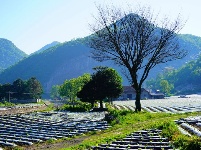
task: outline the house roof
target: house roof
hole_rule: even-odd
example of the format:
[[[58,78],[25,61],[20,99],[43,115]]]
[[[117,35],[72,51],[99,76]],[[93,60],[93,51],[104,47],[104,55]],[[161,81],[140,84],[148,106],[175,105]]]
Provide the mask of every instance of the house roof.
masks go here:
[[[151,96],[164,96],[164,94],[162,93],[150,93]]]
[[[135,89],[131,86],[123,86],[123,92],[125,93],[134,92],[135,94]],[[146,89],[142,88],[142,91],[148,92]]]
[[[134,88],[130,86],[123,86],[123,92],[135,92]]]

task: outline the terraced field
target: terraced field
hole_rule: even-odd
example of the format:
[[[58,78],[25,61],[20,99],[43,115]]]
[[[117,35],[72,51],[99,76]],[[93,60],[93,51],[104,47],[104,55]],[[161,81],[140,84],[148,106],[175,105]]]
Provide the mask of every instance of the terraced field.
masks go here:
[[[132,133],[126,137],[120,140],[116,141],[114,141],[110,144],[100,144],[99,146],[95,146],[91,148],[94,150],[125,150],[129,149],[136,150],[158,150],[173,150],[173,148],[171,145],[170,141],[166,138],[160,136],[161,130],[153,129],[149,129],[151,130],[143,130]]]
[[[83,113],[52,112],[44,113],[33,113],[13,115],[5,115],[0,117],[0,147],[8,147],[13,148],[19,145],[22,146],[28,146],[48,140],[56,140],[61,138],[65,138],[72,137],[76,135],[80,135],[87,132],[91,131],[95,131],[104,130],[110,127],[106,121],[102,121],[104,117],[104,113]]]
[[[183,134],[186,134],[190,136],[193,135],[195,135],[201,138],[201,116],[197,116],[195,117],[182,118],[180,119],[175,121],[179,126],[181,130],[182,133],[183,131]]]
[[[152,113],[157,112],[178,113],[193,112],[197,112],[201,111],[201,96],[199,95],[189,95],[185,98],[178,98],[177,96],[173,96],[169,98],[165,99],[157,99],[145,100],[141,100],[142,109],[143,111],[147,111]],[[114,101],[113,103],[114,108],[119,109],[135,110],[135,101],[133,100],[128,100],[130,101],[124,100],[126,101]]]
[[[0,115],[0,147],[10,148],[14,148],[17,146],[29,147],[27,149],[32,145],[36,143],[42,143],[43,141],[54,140],[59,140],[57,139],[72,137],[76,135],[80,135],[86,133],[90,131],[99,131],[104,130],[110,128],[110,127],[106,121],[104,121],[105,113],[96,112],[84,113],[56,112],[54,111],[52,112],[46,112],[22,113],[14,114],[16,113],[11,113],[7,115],[3,114]],[[155,129],[150,129],[148,130],[142,130],[134,132],[119,140],[114,141],[109,144],[108,143],[104,143],[91,147],[91,149],[98,150],[104,150],[108,149],[119,150],[127,149],[156,150],[160,150],[164,149],[170,150],[174,149],[172,143],[165,137],[160,136],[161,130]],[[143,111],[147,111],[151,113],[155,113],[159,112],[180,114],[188,112],[201,112],[201,96],[197,95],[191,95],[190,98],[184,98],[172,97],[168,99],[154,100],[142,100],[141,102]],[[178,125],[178,127],[182,133],[190,136],[195,135],[201,138],[201,114],[195,117],[181,118],[175,121]],[[115,101],[113,105],[114,109],[125,109],[135,111],[135,100],[129,101]],[[20,108],[28,111],[28,110],[32,108],[39,107],[37,106],[28,106]],[[0,111],[10,111],[9,107],[7,110],[3,109]]]

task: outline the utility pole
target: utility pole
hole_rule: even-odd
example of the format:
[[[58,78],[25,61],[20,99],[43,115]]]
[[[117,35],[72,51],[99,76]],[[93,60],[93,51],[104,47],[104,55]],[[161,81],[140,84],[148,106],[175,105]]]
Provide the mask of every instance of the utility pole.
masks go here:
[[[10,98],[11,98],[10,94],[16,93],[18,92],[14,92],[8,91],[10,92],[5,92],[9,94],[9,101],[10,103]]]

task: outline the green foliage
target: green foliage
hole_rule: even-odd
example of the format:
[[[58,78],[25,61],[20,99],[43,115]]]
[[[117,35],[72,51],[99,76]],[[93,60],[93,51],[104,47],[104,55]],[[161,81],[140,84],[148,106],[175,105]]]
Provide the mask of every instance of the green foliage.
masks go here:
[[[34,76],[39,80],[46,91],[44,92],[49,92],[52,85],[56,85],[62,83],[65,79],[69,79],[74,78],[82,74],[86,73],[86,67],[90,68],[94,67],[94,66],[93,62],[89,64],[85,62],[89,58],[88,56],[90,49],[85,46],[80,39],[76,39],[76,40],[63,43],[50,48],[38,54],[33,54],[26,58],[9,68],[5,70],[0,75],[0,83],[7,83],[7,82],[11,83],[18,78],[21,78],[22,80],[26,80]],[[52,79],[53,76],[57,76],[57,78]],[[93,70],[88,70],[91,71]]]
[[[13,65],[23,59],[23,58],[27,56],[27,54],[26,54],[14,45],[11,41],[1,38],[0,39],[0,61],[1,59],[0,64],[0,72],[4,69],[5,69]]]
[[[5,101],[4,102],[0,102],[0,106],[4,106],[9,107],[10,106],[14,106],[15,104]]]
[[[84,75],[77,77],[79,78],[74,78],[69,80],[65,80],[63,84],[60,86],[59,93],[61,96],[65,96],[66,97],[71,99],[69,100],[75,100],[77,98],[77,94],[82,88],[85,84],[86,83],[90,80],[90,74],[84,74]]]
[[[53,85],[51,89],[50,95],[52,99],[60,99],[61,95],[60,97],[59,91],[60,87],[59,85]]]
[[[171,93],[169,92],[174,88],[173,84],[171,84],[166,80],[161,80],[160,83],[161,88],[162,92],[166,94],[168,96],[170,96]]]
[[[198,137],[191,139],[186,142],[185,143],[183,147],[181,148],[184,150],[200,150],[201,148],[201,142],[200,138],[196,138]]]
[[[33,77],[29,79],[24,81],[22,79],[18,79],[13,82],[13,84],[8,83],[6,84],[0,85],[0,100],[20,99],[36,99],[41,98],[43,91],[42,87],[39,81],[34,77]]]
[[[111,108],[109,108],[110,114],[111,114],[116,117],[115,118],[111,123],[112,127],[104,131],[96,132],[96,134],[90,134],[92,135],[88,138],[87,138],[81,143],[79,145],[67,148],[65,149],[72,149],[70,150],[78,149],[82,150],[83,149],[90,149],[91,146],[93,146],[97,145],[101,143],[109,143],[116,140],[120,140],[128,135],[133,132],[140,130],[153,128],[162,129],[162,135],[165,136],[169,137],[169,140],[174,144],[175,148],[181,148],[182,150],[193,141],[194,138],[185,136],[181,134],[177,128],[176,124],[173,121],[173,120],[189,116],[196,115],[199,113],[191,114],[192,113],[186,114],[177,114],[157,113],[153,113],[143,112],[137,113],[129,111],[122,111],[114,110]],[[195,142],[193,142],[195,143],[190,145],[196,145],[199,143]]]
[[[59,44],[44,51],[39,54],[33,54],[26,58],[27,54],[23,54],[21,58],[26,57],[21,61],[14,65],[7,69],[0,73],[0,83],[3,84],[7,83],[11,83],[20,77],[23,80],[27,80],[34,76],[39,80],[43,87],[45,91],[43,92],[50,92],[51,86],[53,85],[57,85],[61,83],[66,79],[74,78],[85,73],[87,68],[92,68],[97,66],[97,61],[96,63],[88,57],[90,53],[90,49],[86,45],[86,40],[91,37],[87,37],[75,40]],[[181,42],[181,49],[189,49],[189,56],[175,63],[175,61],[167,64],[171,66],[177,68],[184,64],[190,60],[190,56],[194,56],[198,54],[200,50],[200,46],[196,48],[194,44],[200,45],[199,39],[197,43],[196,36],[193,36],[188,39],[194,39],[195,42],[191,42],[187,40]],[[2,54],[0,48],[0,56],[8,56],[9,61],[15,60],[10,56],[18,56],[18,54],[11,54],[7,55],[6,53],[10,52],[7,47]],[[156,72],[160,72],[163,67],[159,66],[157,70],[149,73],[149,77],[155,77]],[[188,35],[179,35],[179,41],[183,41],[182,39]],[[106,63],[107,66],[115,68],[111,63]],[[124,78],[124,84],[128,84],[126,78]],[[92,69],[88,69],[87,72],[92,72]],[[115,69],[120,70],[117,66]],[[98,65],[103,65],[100,62]],[[58,78],[51,78],[55,76]],[[8,61],[2,61],[4,63]],[[164,66],[168,66],[165,63]],[[0,65],[0,69],[2,68]],[[122,76],[123,78],[123,73]]]
[[[147,83],[147,87],[151,87],[152,84],[154,88],[161,88],[161,86],[164,91],[171,91],[171,88],[174,94],[190,94],[200,92],[201,90],[200,84],[201,80],[201,54],[196,60],[189,62],[184,65],[180,68],[176,70],[173,70],[169,72],[165,72],[162,74],[158,75],[156,79],[149,80]],[[173,87],[174,84],[174,89]]]
[[[91,109],[91,105],[88,103],[83,102],[79,101],[76,101],[75,104],[75,106],[74,106],[70,104],[64,104],[60,109],[62,110],[74,112],[82,112],[89,111]]]
[[[167,137],[168,137],[169,140],[172,140],[174,135],[178,135],[180,132],[177,127],[176,123],[168,121],[167,122],[163,122],[165,123],[159,125],[158,127],[157,125],[157,128],[162,130],[162,136]]]
[[[179,35],[182,40],[186,42],[186,45],[188,45],[190,49],[190,47],[191,47],[192,50],[192,48],[197,49],[195,48],[200,49],[201,47],[201,38],[200,37],[189,34],[181,34]],[[193,45],[193,46],[189,46],[192,45]]]
[[[29,97],[34,99],[38,99],[42,97],[41,96],[43,92],[42,86],[40,82],[34,77],[33,77],[28,80],[27,81],[26,86],[27,84],[26,89],[28,95],[29,93]]]
[[[100,105],[101,109],[103,107],[102,104],[103,99],[110,99],[118,97],[122,92],[123,90],[122,83],[122,79],[118,73],[117,72],[117,71],[111,68],[105,67],[95,67],[97,68],[93,69],[97,71],[93,74],[92,75],[91,80],[84,85],[82,89],[78,94],[78,97],[82,100],[80,101],[89,102],[92,104],[92,108],[95,101],[96,100],[100,100]]]

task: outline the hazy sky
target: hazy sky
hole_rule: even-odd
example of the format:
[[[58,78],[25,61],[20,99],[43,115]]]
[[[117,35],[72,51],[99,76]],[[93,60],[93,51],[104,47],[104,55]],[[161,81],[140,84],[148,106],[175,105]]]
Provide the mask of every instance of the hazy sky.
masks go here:
[[[86,36],[90,34],[88,23],[92,23],[93,18],[92,15],[96,13],[96,5],[103,4],[105,5],[113,3],[113,5],[118,6],[127,7],[129,4],[129,7],[134,8],[140,4],[150,6],[156,12],[160,12],[160,14],[168,15],[171,18],[177,17],[180,12],[183,19],[188,21],[185,26],[180,33],[191,34],[196,35],[201,37],[201,10],[200,8],[201,4],[201,0],[0,0],[0,38],[5,38],[11,41],[20,49],[26,53],[29,54],[33,52],[54,41],[65,42],[77,38]]]

